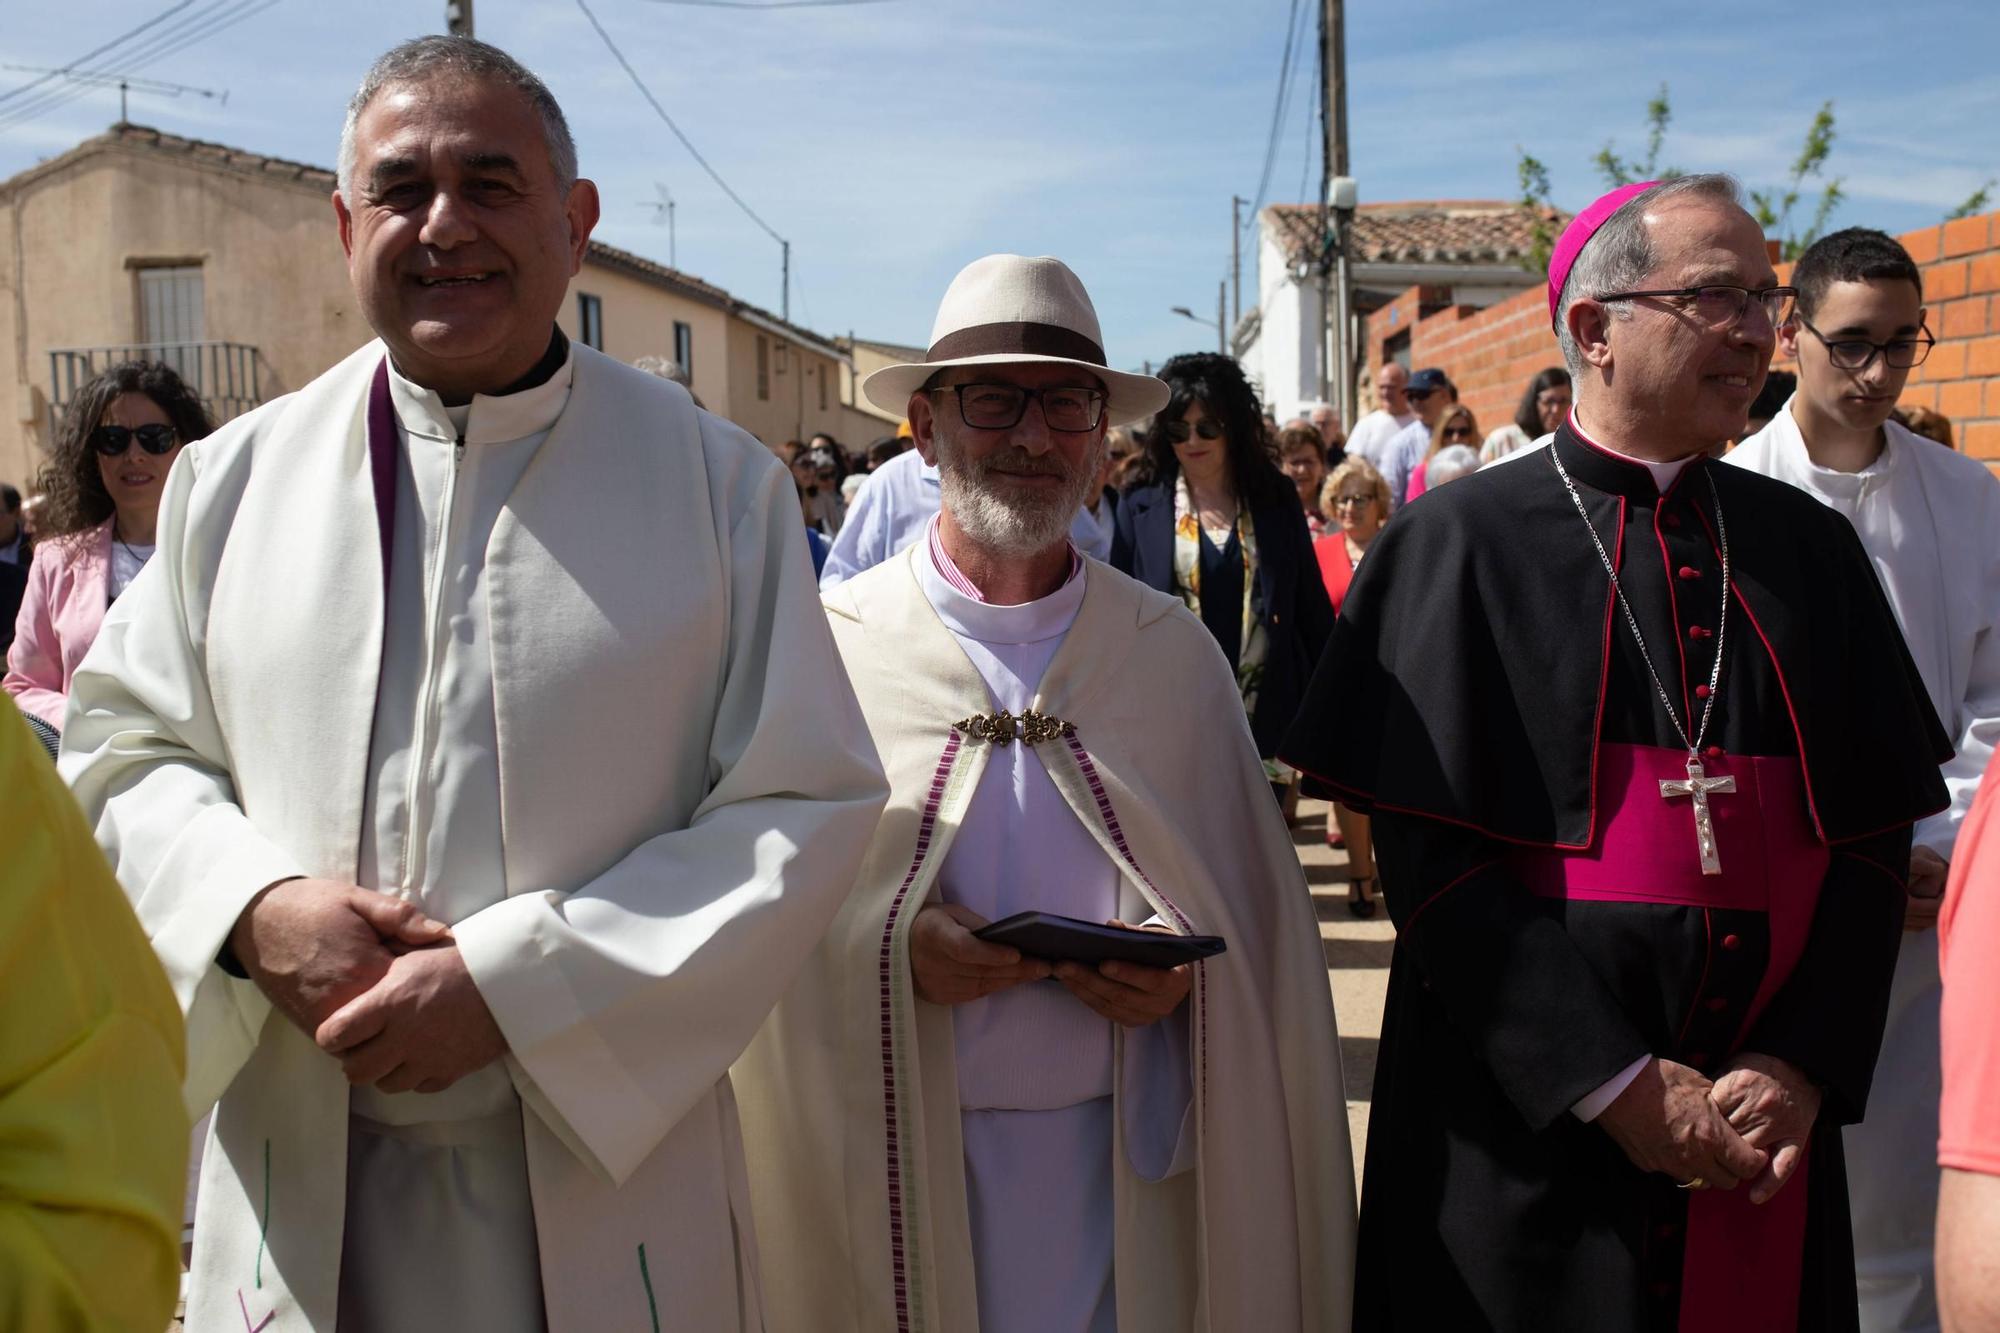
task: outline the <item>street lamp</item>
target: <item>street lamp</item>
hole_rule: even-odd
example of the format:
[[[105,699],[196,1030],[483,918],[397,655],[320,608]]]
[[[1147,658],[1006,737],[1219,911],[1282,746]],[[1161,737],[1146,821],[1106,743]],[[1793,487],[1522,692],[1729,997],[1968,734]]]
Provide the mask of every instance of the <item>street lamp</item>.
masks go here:
[[[1225,281],[1219,289],[1217,317],[1212,320],[1197,315],[1189,308],[1185,306],[1170,307],[1170,313],[1178,315],[1209,328],[1213,328],[1217,335],[1218,352],[1226,355],[1228,351],[1226,339],[1226,327],[1223,316],[1223,297],[1228,287]]]

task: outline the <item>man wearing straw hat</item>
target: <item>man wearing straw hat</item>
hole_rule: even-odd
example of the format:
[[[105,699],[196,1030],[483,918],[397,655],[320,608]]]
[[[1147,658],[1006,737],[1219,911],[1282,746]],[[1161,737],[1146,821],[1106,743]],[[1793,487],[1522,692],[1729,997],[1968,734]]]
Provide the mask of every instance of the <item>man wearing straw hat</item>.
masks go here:
[[[1355,1327],[1368,1329],[1823,1330],[1857,1325],[1839,1128],[1864,1113],[1900,935],[1913,822],[1946,804],[1936,766],[1949,748],[1860,543],[1846,520],[1789,487],[1711,460],[1718,445],[1741,434],[1792,300],[1728,177],[1702,175],[1620,189],[1579,213],[1555,248],[1548,287],[1551,319],[1575,385],[1575,408],[1547,448],[1462,479],[1399,517],[1370,550],[1282,757],[1372,815],[1384,893],[1398,928],[1371,1119]]]
[[[1107,426],[1155,412],[1167,396],[1159,380],[1109,370],[1092,304],[1075,275],[1056,259],[993,255],[967,266],[945,294],[925,361],[878,370],[863,387],[876,405],[908,414],[921,455],[940,469],[943,509],[917,544],[825,596],[836,642],[890,776],[893,796],[851,896],[813,960],[736,1070],[773,1333],[839,1330],[1344,1330],[1351,1276],[1352,1187],[1335,1028],[1309,896],[1220,653],[1181,604],[1075,552],[1066,532],[1101,468]],[[975,932],[1026,910],[1153,931],[1118,937],[1221,936],[1227,951],[1198,962],[1079,961],[1044,942],[1007,946]]]

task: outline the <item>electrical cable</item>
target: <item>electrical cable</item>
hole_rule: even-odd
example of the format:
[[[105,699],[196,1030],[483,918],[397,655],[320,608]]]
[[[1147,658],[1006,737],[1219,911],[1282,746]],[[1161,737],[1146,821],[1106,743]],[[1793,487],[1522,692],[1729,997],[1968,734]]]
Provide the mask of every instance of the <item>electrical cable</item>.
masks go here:
[[[76,70],[83,60],[75,61],[66,72],[108,78],[152,65],[278,4],[282,0],[213,0],[174,28],[146,39],[133,50],[101,59],[92,70]],[[0,130],[9,129],[97,90],[89,85],[54,90],[17,106],[0,109]]]
[[[159,14],[116,38],[73,60],[61,69],[61,73],[70,72],[80,65],[122,44],[196,2],[193,0],[181,0]],[[18,88],[0,92],[0,104],[4,104],[57,77],[58,73],[51,73]]]
[[[1282,134],[1283,117],[1289,98],[1299,26],[1298,19],[1301,8],[1299,0],[1292,0],[1286,33],[1286,42],[1281,60],[1280,75],[1259,183],[1249,214],[1253,222],[1266,197]]]

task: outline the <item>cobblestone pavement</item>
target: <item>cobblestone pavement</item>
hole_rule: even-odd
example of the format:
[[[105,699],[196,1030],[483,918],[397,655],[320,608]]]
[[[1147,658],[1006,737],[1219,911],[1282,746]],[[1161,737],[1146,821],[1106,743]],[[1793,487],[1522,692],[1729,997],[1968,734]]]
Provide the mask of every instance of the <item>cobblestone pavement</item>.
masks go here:
[[[1347,860],[1345,852],[1329,849],[1324,838],[1330,807],[1324,802],[1305,800],[1301,802],[1292,834],[1317,910],[1339,1029],[1347,1097],[1347,1111],[1358,1182],[1361,1168],[1394,931],[1383,908],[1374,919],[1358,920],[1347,911]]]

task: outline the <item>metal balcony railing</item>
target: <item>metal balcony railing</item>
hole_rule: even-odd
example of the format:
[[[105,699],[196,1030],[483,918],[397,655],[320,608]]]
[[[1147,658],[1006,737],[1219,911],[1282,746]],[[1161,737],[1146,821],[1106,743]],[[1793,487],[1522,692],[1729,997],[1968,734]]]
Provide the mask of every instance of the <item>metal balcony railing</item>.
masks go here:
[[[263,402],[260,377],[261,359],[257,346],[223,341],[199,341],[52,349],[49,353],[51,374],[49,403],[51,432],[80,388],[93,377],[123,361],[156,361],[170,366],[201,396],[217,425],[247,411]]]

